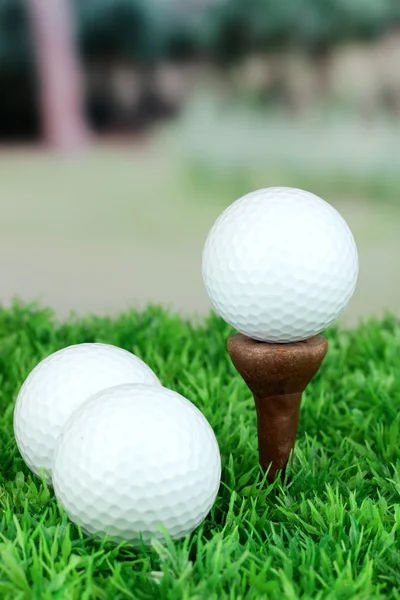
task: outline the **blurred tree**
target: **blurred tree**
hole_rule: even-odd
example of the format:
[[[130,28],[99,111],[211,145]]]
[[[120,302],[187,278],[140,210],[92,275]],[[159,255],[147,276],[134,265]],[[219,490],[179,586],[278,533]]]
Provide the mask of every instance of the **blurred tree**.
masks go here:
[[[43,131],[46,142],[53,147],[61,149],[69,149],[82,146],[88,141],[89,135],[82,113],[82,88],[79,64],[75,51],[69,0],[28,0],[28,7],[32,26],[36,60],[39,79],[39,92]]]
[[[322,96],[329,86],[329,70],[332,51],[337,45],[352,40],[374,40],[396,22],[399,24],[399,6],[397,0],[249,0],[224,0],[207,10],[205,33],[204,38],[211,57],[224,67],[241,61],[244,57],[256,53],[269,54],[276,52],[289,51],[291,55],[301,55],[312,64],[312,69],[316,76],[316,87]],[[286,67],[284,60],[276,72],[277,99],[286,95],[282,87],[285,78],[282,73]],[[293,105],[293,99],[285,98],[288,105]]]
[[[80,143],[87,135],[80,113],[82,91],[74,46],[69,8],[74,8],[80,53],[83,60],[87,112],[96,129],[145,127],[160,116],[171,113],[171,106],[163,100],[157,81],[158,65],[170,62],[180,69],[181,63],[203,58],[223,66],[234,65],[246,56],[257,53],[278,55],[282,50],[294,50],[293,54],[306,56],[324,81],[332,49],[346,40],[373,39],[400,22],[400,0],[210,0],[89,0],[0,0],[0,136],[34,135],[38,129],[39,102],[35,96],[35,68],[40,76],[43,122],[47,138],[54,144]],[[27,23],[27,7],[33,27]],[[34,45],[30,40],[34,32]]]
[[[282,7],[278,0],[264,0],[266,9],[276,15],[275,19],[281,34],[281,40],[282,44],[297,51],[301,51],[312,61],[314,70],[317,76],[319,93],[322,97],[328,90],[330,85],[330,64],[332,52],[335,47],[350,40],[373,40],[380,36],[388,27],[392,19],[395,6],[395,0],[325,0],[321,2],[317,0],[287,0]]]
[[[281,28],[286,32],[285,41],[290,45],[303,46],[312,53],[324,52],[336,45],[349,40],[365,39],[372,39],[378,37],[387,27],[391,20],[395,6],[394,0],[326,0],[322,3],[317,0],[287,0],[286,9],[282,14]],[[266,7],[276,7],[277,0],[265,0]]]
[[[369,39],[379,36],[393,21],[394,15],[400,11],[396,0],[249,0],[225,0],[209,9],[207,17],[208,29],[206,34],[207,42],[213,55],[224,62],[234,61],[253,51],[279,49],[290,47],[302,47],[313,53],[323,52],[337,44],[350,39]]]
[[[160,25],[158,21],[156,12],[151,8],[152,3],[147,4],[144,0],[74,0],[76,12],[78,19],[78,35],[81,51],[84,59],[89,60],[105,59],[103,60],[128,59],[141,63],[148,63],[154,61],[159,55],[161,46],[160,39]]]
[[[24,0],[0,0],[0,138],[10,140],[34,138],[38,135],[38,108],[35,99],[35,83],[34,64],[32,60],[32,45]]]
[[[192,38],[186,29],[182,29],[176,20],[171,19],[171,2],[136,0],[75,0],[79,26],[79,42],[82,55],[89,77],[88,112],[96,130],[107,130],[111,128],[123,130],[141,130],[159,118],[175,114],[176,108],[163,95],[157,80],[159,73],[158,64],[168,58],[177,58],[188,53],[192,45]]]
[[[166,27],[163,45],[163,54],[166,59],[176,62],[183,62],[197,59],[201,52],[201,38],[199,29],[195,23],[186,22],[179,18],[176,22],[172,22]]]
[[[223,65],[230,64],[259,49],[270,36],[265,32],[269,18],[265,0],[248,0],[244,3],[240,0],[223,0],[225,1],[210,6],[205,15],[203,26],[202,39],[204,48],[212,59]]]
[[[169,2],[168,11],[164,11],[163,24],[164,35],[163,38],[163,52],[168,59],[180,62],[191,61],[203,56],[207,47],[208,39],[208,33],[207,29],[209,24],[206,19],[207,11],[210,5],[214,7],[216,3],[220,3],[222,0],[203,0],[196,2],[188,2],[185,0],[173,0]]]

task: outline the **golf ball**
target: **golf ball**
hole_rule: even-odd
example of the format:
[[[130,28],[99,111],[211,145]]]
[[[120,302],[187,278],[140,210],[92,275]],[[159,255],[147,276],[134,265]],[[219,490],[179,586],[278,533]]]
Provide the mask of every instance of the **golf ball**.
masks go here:
[[[18,448],[25,462],[34,473],[39,474],[39,469],[43,469],[43,474],[51,484],[51,465],[55,443],[62,427],[73,411],[93,394],[105,388],[124,383],[141,383],[162,385],[155,374],[140,358],[125,350],[111,345],[96,343],[84,343],[67,347],[52,354],[40,362],[29,375],[23,384],[17,398],[14,413],[14,432]]]
[[[304,340],[317,334],[327,327],[343,312],[355,289],[358,273],[358,260],[356,244],[348,225],[334,208],[316,195],[299,189],[283,187],[272,187],[247,194],[226,208],[216,221],[208,235],[203,252],[202,270],[205,287],[215,311],[229,324],[242,334],[260,341],[282,343]]]
[[[204,519],[214,503],[220,484],[221,466],[219,449],[213,430],[204,416],[192,403],[177,393],[161,386],[125,384],[104,390],[95,395],[72,415],[64,427],[56,443],[53,466],[54,489],[58,500],[74,523],[79,524],[84,532],[116,541],[127,541],[135,545],[149,544],[152,538],[164,539],[157,526],[164,526],[174,540],[182,537],[197,527]]]

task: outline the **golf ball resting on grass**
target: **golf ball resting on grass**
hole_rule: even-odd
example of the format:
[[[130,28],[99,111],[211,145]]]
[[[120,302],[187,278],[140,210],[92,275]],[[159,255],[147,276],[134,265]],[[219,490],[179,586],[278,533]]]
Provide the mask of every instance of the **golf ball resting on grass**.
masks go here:
[[[39,474],[41,469],[48,482],[51,483],[51,466],[55,443],[64,424],[72,413],[93,394],[105,388],[124,383],[141,383],[161,385],[159,379],[146,363],[132,353],[112,345],[97,343],[84,343],[67,347],[52,354],[40,362],[29,375],[22,386],[17,398],[14,413],[14,433],[19,450],[26,463],[34,473]]]
[[[95,395],[72,415],[64,427],[55,447],[53,467],[53,480],[56,496],[73,522],[79,525],[85,533],[106,536],[115,541],[127,541],[136,545],[149,544],[152,538],[164,539],[158,525],[164,526],[175,540],[189,533],[203,521],[213,505],[220,485],[221,465],[218,445],[212,429],[202,413],[189,401],[177,393],[160,386],[126,384],[104,390]]]

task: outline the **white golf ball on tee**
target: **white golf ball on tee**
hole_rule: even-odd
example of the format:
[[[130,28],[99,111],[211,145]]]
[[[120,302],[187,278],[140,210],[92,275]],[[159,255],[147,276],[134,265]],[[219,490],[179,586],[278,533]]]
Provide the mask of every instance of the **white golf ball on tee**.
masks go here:
[[[164,539],[158,527],[164,526],[174,540],[189,533],[203,521],[213,505],[220,485],[221,465],[219,449],[213,430],[204,416],[190,401],[173,391],[160,386],[126,384],[104,390],[95,395],[72,415],[64,427],[56,443],[53,466],[53,479],[56,496],[72,521],[80,526],[84,532],[116,541],[127,541],[135,545],[149,544],[152,538]]]
[[[229,324],[242,334],[260,341],[282,343],[304,340],[318,334],[333,322],[345,309],[355,289],[358,273],[358,259],[355,241],[347,223],[334,208],[316,195],[299,189],[283,187],[273,187],[255,191],[244,196],[226,208],[216,221],[208,235],[203,252],[202,269],[205,287],[215,311]]]
[[[111,345],[99,343],[84,343],[70,346],[55,352],[41,361],[32,371],[23,384],[17,398],[14,413],[14,433],[19,450],[27,465],[37,475],[42,468],[47,481],[51,484],[51,463],[56,440],[65,422],[76,409],[93,394],[105,388],[124,383],[141,383],[161,385],[156,375],[145,362],[133,354],[121,348]]]

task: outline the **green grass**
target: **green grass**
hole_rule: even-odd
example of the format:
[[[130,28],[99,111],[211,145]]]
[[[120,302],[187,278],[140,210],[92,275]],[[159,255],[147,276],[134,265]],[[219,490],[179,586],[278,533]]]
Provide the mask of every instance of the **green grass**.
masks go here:
[[[0,441],[0,598],[5,599],[144,599],[151,598],[220,600],[224,599],[357,599],[400,598],[400,484],[398,443],[400,424],[400,326],[390,314],[380,321],[372,320],[351,332],[328,331],[329,351],[322,368],[303,396],[300,427],[291,480],[282,485],[267,486],[258,468],[255,410],[248,390],[232,366],[225,348],[231,329],[214,316],[194,325],[153,306],[141,314],[132,311],[113,319],[90,317],[57,324],[49,311],[16,303],[11,309],[0,309],[0,400],[1,404]],[[140,355],[158,374],[164,385],[184,394],[202,410],[213,427],[221,449],[223,467],[221,487],[214,507],[202,526],[185,540],[163,546],[157,543],[147,552],[87,538],[70,523],[54,498],[53,492],[29,472],[16,449],[12,426],[13,405],[21,383],[38,361],[53,351],[70,344],[96,341],[116,344]]]
[[[332,203],[338,199],[348,199],[383,204],[395,207],[399,206],[400,190],[400,183],[397,173],[367,172],[359,173],[344,169],[331,172],[327,170],[292,167],[288,165],[280,167],[248,168],[244,167],[228,168],[214,167],[210,164],[203,164],[200,162],[187,165],[185,176],[195,190],[204,201],[215,202],[216,197],[227,203],[255,189],[283,185],[312,191]]]

